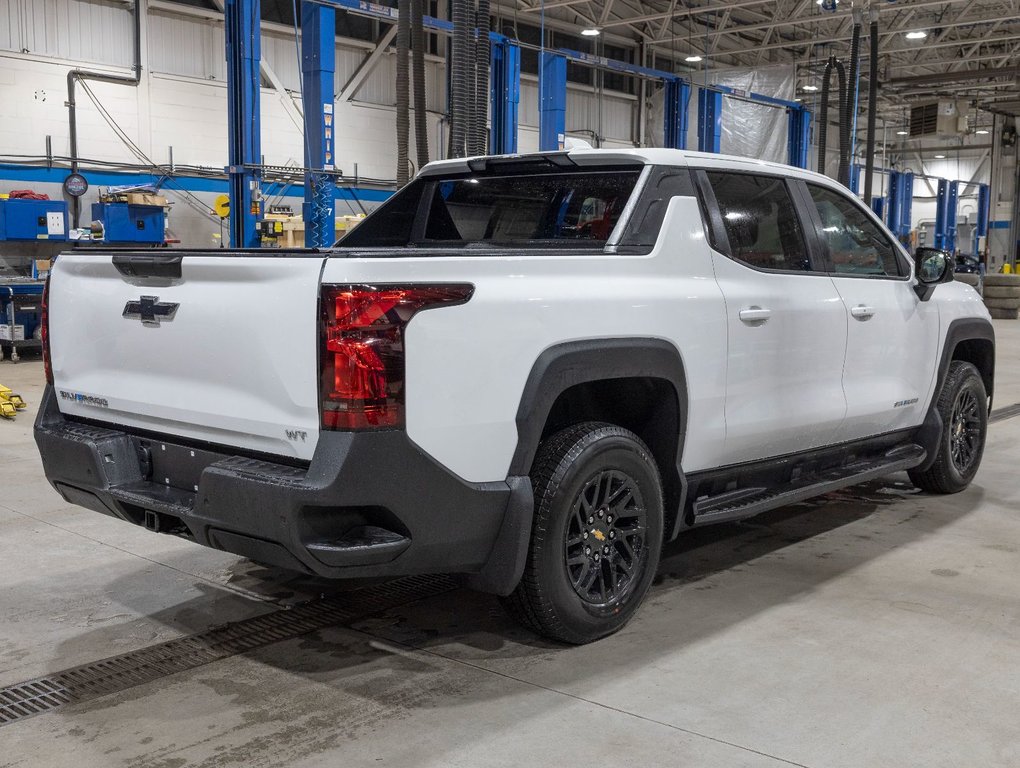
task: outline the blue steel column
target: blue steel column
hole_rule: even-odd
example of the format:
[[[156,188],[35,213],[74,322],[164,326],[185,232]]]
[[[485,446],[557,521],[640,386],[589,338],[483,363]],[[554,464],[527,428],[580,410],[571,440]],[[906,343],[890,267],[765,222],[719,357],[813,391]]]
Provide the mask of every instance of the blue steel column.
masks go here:
[[[673,79],[664,81],[664,146],[668,148],[686,149],[688,129],[690,84],[682,79]]]
[[[948,181],[944,179],[939,179],[937,187],[936,210],[936,218],[933,244],[935,248],[946,250],[947,236],[948,200],[949,196],[948,191]]]
[[[974,252],[976,255],[979,251],[979,239],[987,236],[990,207],[990,190],[988,184],[978,184],[978,204],[977,217],[974,235]]]
[[[901,216],[902,184],[902,174],[895,170],[890,170],[887,177],[888,191],[885,220],[888,227],[892,233],[898,237],[900,236]]]
[[[721,128],[722,106],[722,93],[702,88],[699,91],[698,137],[699,145],[699,151],[717,153],[721,152]]]
[[[490,151],[494,154],[512,154],[517,152],[518,124],[518,109],[520,98],[520,49],[518,44],[503,36],[493,36],[491,51],[491,73],[490,98],[491,106]]]
[[[955,251],[956,247],[958,204],[958,196],[959,182],[954,180],[948,182],[948,189],[946,211],[946,250]]]
[[[797,108],[788,108],[788,163],[793,166],[806,169],[808,165],[810,143],[811,113],[806,108],[799,107]]]
[[[230,209],[229,229],[231,246],[237,248],[259,247],[258,221],[262,218],[258,171],[252,167],[261,163],[260,122],[260,0],[226,0],[224,9],[226,46],[228,111],[228,162]]]
[[[543,50],[540,54],[540,110],[539,151],[553,151],[561,149],[565,136],[565,122],[567,83],[567,59],[562,55]]]
[[[899,234],[903,242],[908,242],[911,229],[912,229],[912,210],[913,188],[914,176],[912,172],[907,171],[902,174],[902,192],[900,198],[900,218],[901,230]]]
[[[336,238],[334,209],[336,185],[333,176],[329,172],[335,169],[334,130],[335,8],[306,1],[301,4],[301,55],[305,144],[304,164],[306,168],[303,211],[305,226],[305,247],[331,247]]]

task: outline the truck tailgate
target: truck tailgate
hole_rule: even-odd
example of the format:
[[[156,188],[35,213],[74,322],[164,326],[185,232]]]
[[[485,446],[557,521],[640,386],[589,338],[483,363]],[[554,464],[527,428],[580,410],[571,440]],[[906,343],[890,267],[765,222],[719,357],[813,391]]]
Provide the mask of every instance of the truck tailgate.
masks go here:
[[[289,255],[235,253],[217,252],[117,255],[119,270],[111,253],[69,253],[58,258],[52,270],[49,300],[49,331],[54,383],[61,413],[121,426],[299,459],[311,459],[318,438],[317,295],[323,256],[314,252]],[[149,260],[181,257],[179,269],[145,269]],[[122,266],[125,261],[139,264],[137,269]]]

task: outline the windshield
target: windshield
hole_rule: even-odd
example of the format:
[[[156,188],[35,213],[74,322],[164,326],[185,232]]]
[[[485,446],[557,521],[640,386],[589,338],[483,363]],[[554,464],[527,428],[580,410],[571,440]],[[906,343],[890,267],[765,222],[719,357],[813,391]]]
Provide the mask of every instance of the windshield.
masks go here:
[[[477,245],[532,247],[575,245],[600,247],[608,241],[639,180],[640,167],[617,167],[610,169],[519,174],[478,174],[418,179],[398,193],[339,243],[340,247],[410,246],[444,248]]]

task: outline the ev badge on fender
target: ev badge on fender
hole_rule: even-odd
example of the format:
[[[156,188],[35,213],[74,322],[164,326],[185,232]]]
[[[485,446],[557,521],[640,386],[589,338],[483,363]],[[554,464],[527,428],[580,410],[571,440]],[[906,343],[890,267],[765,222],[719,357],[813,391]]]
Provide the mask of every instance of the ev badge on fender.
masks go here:
[[[159,302],[158,296],[141,296],[139,301],[127,301],[123,311],[123,317],[130,319],[140,319],[144,325],[158,327],[162,319],[172,320],[179,306],[179,303],[167,303]]]

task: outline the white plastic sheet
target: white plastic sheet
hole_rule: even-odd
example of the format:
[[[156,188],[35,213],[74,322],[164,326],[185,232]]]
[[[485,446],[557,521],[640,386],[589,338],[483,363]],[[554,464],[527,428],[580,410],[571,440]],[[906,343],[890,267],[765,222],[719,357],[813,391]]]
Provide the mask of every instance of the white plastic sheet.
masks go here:
[[[721,149],[722,153],[787,163],[787,116],[785,108],[746,101],[742,99],[724,97],[721,126]],[[795,95],[796,79],[793,65],[783,65],[748,69],[729,69],[707,74],[707,84],[720,85],[792,101]],[[652,146],[663,146],[663,88],[656,88],[650,92],[647,102],[646,143]],[[705,76],[701,74],[693,78],[688,115],[689,125],[687,147],[697,149],[698,85],[706,82]]]

